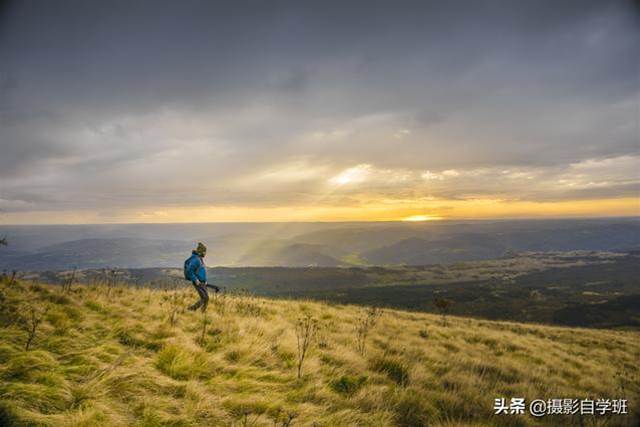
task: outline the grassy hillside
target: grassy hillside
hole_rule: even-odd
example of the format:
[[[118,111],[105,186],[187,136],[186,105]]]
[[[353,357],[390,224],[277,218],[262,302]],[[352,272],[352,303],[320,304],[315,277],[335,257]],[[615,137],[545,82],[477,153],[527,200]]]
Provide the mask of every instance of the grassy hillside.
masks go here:
[[[636,425],[638,418],[640,340],[636,332],[560,328],[456,318],[443,319],[435,315],[386,310],[379,317],[362,307],[330,305],[304,301],[266,300],[244,295],[215,297],[205,315],[182,310],[195,296],[189,288],[167,291],[101,286],[76,286],[67,293],[59,286],[4,282],[0,288],[0,425],[93,426],[97,425],[174,426],[210,425],[267,426],[296,426],[549,425]],[[537,419],[528,415],[494,416],[493,401],[496,397],[553,398],[626,398],[634,415],[579,418],[575,416],[555,415]],[[298,378],[298,330],[316,326]],[[375,321],[365,334],[367,319]]]

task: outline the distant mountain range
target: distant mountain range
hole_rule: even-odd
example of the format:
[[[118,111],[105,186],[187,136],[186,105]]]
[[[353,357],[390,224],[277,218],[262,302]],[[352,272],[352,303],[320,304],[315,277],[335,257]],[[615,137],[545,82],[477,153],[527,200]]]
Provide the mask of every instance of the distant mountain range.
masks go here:
[[[0,226],[0,236],[7,235],[9,246],[0,248],[0,269],[14,269],[26,271],[60,270],[74,267],[83,268],[117,267],[124,268],[179,267],[197,241],[205,242],[210,247],[206,262],[211,266],[284,266],[293,267],[316,266],[328,267],[362,265],[423,265],[498,258],[512,252],[589,250],[594,251],[626,251],[640,248],[640,220],[635,218],[585,220],[447,221],[419,223],[325,223],[265,224],[149,224],[74,226]]]

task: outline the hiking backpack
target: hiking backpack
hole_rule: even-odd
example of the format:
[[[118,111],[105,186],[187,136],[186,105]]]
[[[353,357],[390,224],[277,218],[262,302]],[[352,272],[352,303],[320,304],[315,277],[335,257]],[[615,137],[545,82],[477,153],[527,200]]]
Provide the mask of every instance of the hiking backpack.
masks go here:
[[[184,261],[184,266],[183,271],[184,275],[184,279],[188,281],[191,281],[191,278],[188,276],[190,275],[188,269],[190,265],[191,256]]]

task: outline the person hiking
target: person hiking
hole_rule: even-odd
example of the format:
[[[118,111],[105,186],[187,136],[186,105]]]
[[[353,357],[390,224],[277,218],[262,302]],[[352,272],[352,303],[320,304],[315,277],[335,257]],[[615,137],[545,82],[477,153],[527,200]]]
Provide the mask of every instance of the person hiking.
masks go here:
[[[209,298],[207,287],[211,288],[217,293],[221,290],[217,286],[207,283],[206,267],[203,259],[206,255],[207,249],[203,243],[199,242],[196,249],[192,251],[192,255],[184,262],[184,273],[185,279],[191,281],[197,292],[200,298],[197,302],[190,306],[188,309],[193,311],[199,308],[203,311],[205,311],[208,304]]]

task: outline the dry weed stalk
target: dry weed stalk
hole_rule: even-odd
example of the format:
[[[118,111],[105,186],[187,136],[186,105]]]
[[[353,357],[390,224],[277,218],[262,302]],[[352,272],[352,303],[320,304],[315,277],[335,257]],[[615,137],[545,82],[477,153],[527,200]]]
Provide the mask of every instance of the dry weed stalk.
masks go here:
[[[178,314],[184,311],[186,297],[185,293],[175,287],[172,293],[169,298],[169,304],[170,310],[169,320],[171,327],[175,326],[178,318]]]
[[[297,352],[297,377],[301,379],[302,367],[309,348],[315,336],[318,327],[317,320],[308,315],[298,319],[296,326]]]
[[[32,304],[29,308],[29,315],[26,321],[25,327],[27,332],[27,340],[25,346],[25,351],[29,350],[33,340],[35,338],[38,328],[44,319],[49,307],[39,308]]]
[[[75,279],[76,274],[77,270],[77,267],[74,267],[71,275],[68,280],[65,281],[63,285],[63,291],[68,294],[71,290],[72,285]]]
[[[356,349],[361,355],[365,355],[365,350],[366,340],[368,336],[370,331],[376,324],[378,320],[382,314],[382,309],[375,307],[370,307],[366,312],[364,316],[359,319],[356,325]]]
[[[206,332],[209,321],[209,320],[207,315],[208,311],[206,304],[203,308],[202,313],[202,323],[201,336],[199,337],[199,341],[200,345],[204,345],[205,344]]]

